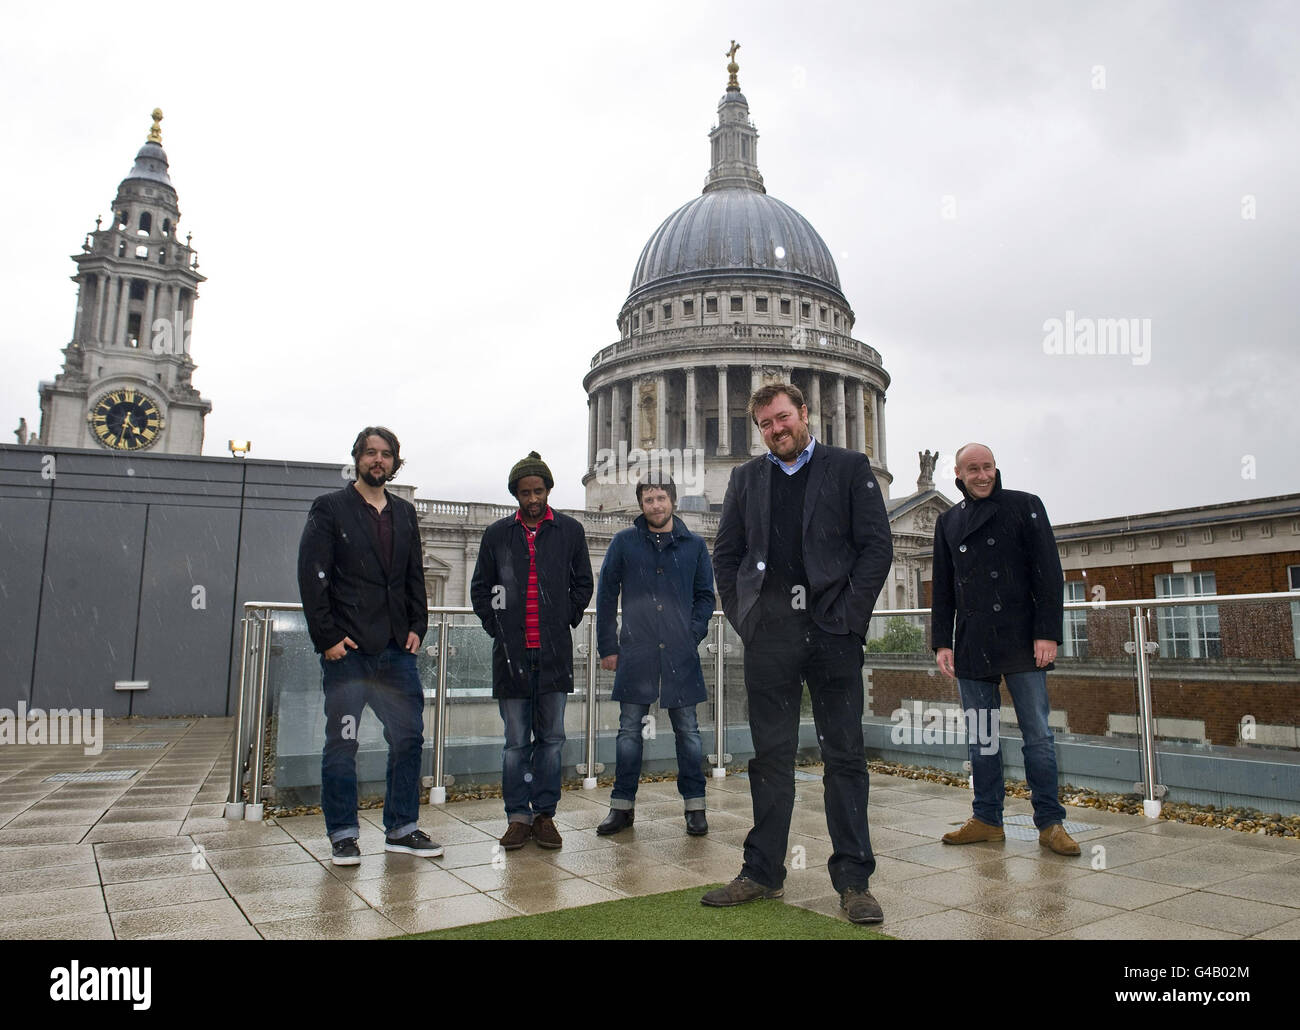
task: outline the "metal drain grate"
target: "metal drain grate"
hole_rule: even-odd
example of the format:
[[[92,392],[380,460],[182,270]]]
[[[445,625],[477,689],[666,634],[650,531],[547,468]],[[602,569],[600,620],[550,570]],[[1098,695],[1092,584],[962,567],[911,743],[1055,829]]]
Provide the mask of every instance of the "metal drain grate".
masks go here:
[[[1027,841],[1038,840],[1038,830],[1034,825],[1032,816],[1022,815],[1014,815],[1004,819],[1004,830],[1007,836],[1013,839]],[[1073,834],[1097,829],[1100,825],[1083,823],[1069,820],[1065,820],[1062,824],[1067,833]]]
[[[45,782],[87,783],[114,782],[128,780],[137,774],[139,770],[131,769],[120,769],[88,772],[71,772],[54,774],[45,778]]]
[[[104,745],[104,750],[139,750],[162,749],[170,745],[165,742],[132,742],[109,743]]]

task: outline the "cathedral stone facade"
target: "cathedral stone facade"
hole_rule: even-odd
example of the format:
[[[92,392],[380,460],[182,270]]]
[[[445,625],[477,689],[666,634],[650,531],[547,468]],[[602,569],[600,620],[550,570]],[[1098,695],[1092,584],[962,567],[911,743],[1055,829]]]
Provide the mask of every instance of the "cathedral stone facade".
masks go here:
[[[73,259],[77,267],[78,300],[72,338],[64,349],[63,369],[52,382],[40,383],[41,425],[38,439],[26,441],[52,447],[99,448],[195,455],[201,454],[205,418],[212,405],[193,388],[190,337],[198,285],[205,280],[189,237],[180,239],[178,198],[168,173],[168,158],[161,144],[161,110],[154,109],[154,124],[127,177],[120,183],[107,227],[100,218]]]
[[[672,213],[653,233],[643,249],[618,318],[619,340],[595,353],[583,383],[588,395],[588,467],[583,478],[588,510],[636,511],[632,485],[653,466],[673,472],[682,510],[720,512],[731,470],[765,448],[746,410],[748,399],[762,384],[789,381],[804,391],[815,438],[868,454],[886,499],[892,479],[887,467],[884,410],[889,377],[876,350],[852,336],[855,319],[827,244],[802,214],[768,194],[757,164],[757,133],[738,82],[733,52],[729,80],[710,136],[711,165],[701,195]]]

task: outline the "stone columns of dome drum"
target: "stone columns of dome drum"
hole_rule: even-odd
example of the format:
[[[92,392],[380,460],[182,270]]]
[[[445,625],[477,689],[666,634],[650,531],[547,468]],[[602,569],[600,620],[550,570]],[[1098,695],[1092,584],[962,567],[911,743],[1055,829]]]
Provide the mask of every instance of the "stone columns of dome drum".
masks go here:
[[[634,376],[629,382],[630,389],[629,440],[629,450],[639,448],[641,436],[640,415],[639,380]]]
[[[753,420],[749,415],[747,406],[746,417],[746,424],[750,444],[748,452],[752,455],[760,455],[763,451],[763,445],[761,436]],[[751,374],[750,397],[761,387],[761,369],[757,366],[751,366]]]
[[[122,276],[117,309],[116,325],[114,329],[113,345],[124,345],[130,296],[130,279]]]
[[[727,367],[723,365],[718,367],[718,448],[717,452],[719,456],[726,456],[730,454],[730,433],[728,403],[728,392]]]
[[[617,451],[619,442],[627,440],[630,435],[630,412],[628,408],[631,397],[631,382],[615,384],[612,388],[612,403],[610,437],[609,447]],[[626,385],[627,401],[624,401],[624,385]]]
[[[884,392],[876,392],[876,419],[878,450],[875,456],[876,463],[883,467],[886,465],[886,442],[884,409],[885,397]]]
[[[854,378],[852,388],[852,400],[855,419],[855,440],[853,448],[859,452],[866,453],[865,397],[862,380]]]
[[[605,390],[601,389],[593,397],[589,397],[589,450],[588,469],[595,468],[597,451],[601,448],[601,436],[604,424],[604,409],[607,403]]]
[[[833,442],[835,446],[847,447],[845,377],[841,375],[836,375],[835,382]]]
[[[808,401],[809,409],[809,425],[812,436],[818,439],[823,437],[821,406],[821,388],[820,377],[815,370],[811,377]]]
[[[656,375],[656,407],[655,438],[651,446],[658,448],[667,448],[670,444],[670,435],[667,424],[667,377],[665,373],[661,372]]]
[[[685,371],[685,399],[686,431],[685,448],[692,451],[698,447],[698,419],[696,381],[695,377],[696,371],[694,367],[688,367]]]

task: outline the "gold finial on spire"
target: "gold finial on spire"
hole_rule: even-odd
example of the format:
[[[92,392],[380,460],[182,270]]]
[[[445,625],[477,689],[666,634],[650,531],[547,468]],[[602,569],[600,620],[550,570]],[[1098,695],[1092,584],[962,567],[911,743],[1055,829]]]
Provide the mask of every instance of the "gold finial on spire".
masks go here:
[[[738,92],[740,88],[738,81],[737,75],[739,67],[735,60],[735,55],[740,46],[733,38],[730,49],[726,53],[729,59],[727,70],[729,74],[729,80],[726,89],[729,91],[734,91]]]
[[[155,108],[152,112],[153,125],[147,138],[148,142],[152,142],[161,144],[162,140],[161,134],[160,123],[164,116],[161,108]]]

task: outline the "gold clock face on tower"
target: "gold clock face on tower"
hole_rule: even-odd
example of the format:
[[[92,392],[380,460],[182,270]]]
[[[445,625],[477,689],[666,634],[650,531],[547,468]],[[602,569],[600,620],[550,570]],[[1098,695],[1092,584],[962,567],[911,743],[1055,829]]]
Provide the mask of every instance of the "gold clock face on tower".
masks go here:
[[[96,440],[106,448],[120,450],[140,450],[152,446],[159,437],[164,425],[164,419],[156,402],[148,395],[131,387],[124,387],[101,396],[93,406],[88,416],[89,425]]]

